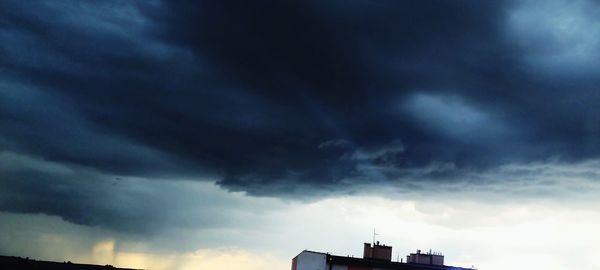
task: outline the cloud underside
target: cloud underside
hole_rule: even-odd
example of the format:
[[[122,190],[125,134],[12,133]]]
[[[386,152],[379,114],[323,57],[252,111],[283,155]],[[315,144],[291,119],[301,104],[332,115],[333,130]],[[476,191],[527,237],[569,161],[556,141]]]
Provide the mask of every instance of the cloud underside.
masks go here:
[[[230,191],[240,191],[252,195],[304,199],[368,192],[384,187],[405,192],[422,192],[432,187],[449,191],[520,188],[518,195],[545,194],[545,190],[585,190],[599,174],[594,167],[600,154],[600,100],[598,67],[600,27],[593,17],[599,6],[592,1],[505,2],[421,1],[414,3],[355,1],[248,2],[244,1],[194,2],[122,2],[82,3],[74,0],[57,3],[0,2],[0,159],[1,211],[55,214],[77,224],[98,225],[121,231],[139,231],[137,223],[118,223],[120,218],[138,215],[140,221],[151,215],[141,201],[175,206],[198,201],[177,197],[185,180],[214,182]],[[185,214],[166,211],[156,216],[178,224],[218,226],[218,222],[200,219],[184,220]],[[155,223],[145,229],[152,231],[166,225]]]

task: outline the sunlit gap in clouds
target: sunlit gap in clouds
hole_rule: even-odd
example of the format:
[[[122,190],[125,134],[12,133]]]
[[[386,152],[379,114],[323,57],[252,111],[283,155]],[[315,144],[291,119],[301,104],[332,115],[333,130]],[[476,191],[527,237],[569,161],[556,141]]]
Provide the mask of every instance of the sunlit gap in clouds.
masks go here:
[[[303,249],[326,251],[336,254],[361,256],[360,243],[371,239],[372,227],[376,225],[382,241],[393,246],[395,251],[402,253],[412,251],[416,248],[443,250],[450,265],[475,265],[480,269],[520,269],[532,261],[523,261],[524,257],[545,259],[535,264],[558,270],[568,266],[597,264],[594,258],[598,255],[593,246],[600,238],[589,234],[600,221],[600,215],[592,209],[598,205],[584,206],[560,202],[520,201],[491,201],[483,195],[462,196],[458,198],[430,197],[420,195],[408,196],[404,199],[387,199],[376,196],[348,196],[326,199],[310,203],[292,203],[269,199],[232,195],[217,188],[210,193],[219,196],[234,196],[230,199],[241,201],[238,211],[251,211],[264,200],[271,206],[260,212],[254,213],[256,219],[239,224],[235,230],[194,228],[156,233],[150,238],[133,238],[98,228],[70,224],[55,217],[41,215],[1,213],[1,218],[11,222],[2,222],[1,230],[14,230],[17,225],[29,233],[13,235],[3,234],[0,238],[0,243],[23,243],[9,248],[14,251],[22,250],[26,254],[61,261],[66,259],[92,263],[155,269],[190,269],[194,267],[215,267],[222,270],[243,263],[251,269],[266,267],[289,267],[289,259]],[[176,245],[186,239],[193,239],[206,248],[178,252],[156,249],[162,245]],[[237,212],[225,212],[211,217],[219,219]],[[32,253],[26,246],[36,246],[39,253]],[[571,259],[575,254],[580,259],[575,262]],[[62,246],[58,251],[50,246]]]

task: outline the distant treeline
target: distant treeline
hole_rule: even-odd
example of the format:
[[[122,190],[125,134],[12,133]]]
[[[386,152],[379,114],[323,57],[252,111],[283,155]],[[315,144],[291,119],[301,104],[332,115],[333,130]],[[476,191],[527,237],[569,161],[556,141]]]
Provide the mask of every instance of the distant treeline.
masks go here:
[[[82,264],[69,262],[56,262],[35,260],[27,258],[14,257],[10,256],[0,256],[0,269],[5,270],[74,270],[105,270],[109,269],[116,270],[132,270],[134,269],[121,268],[117,268],[110,265],[103,265]]]

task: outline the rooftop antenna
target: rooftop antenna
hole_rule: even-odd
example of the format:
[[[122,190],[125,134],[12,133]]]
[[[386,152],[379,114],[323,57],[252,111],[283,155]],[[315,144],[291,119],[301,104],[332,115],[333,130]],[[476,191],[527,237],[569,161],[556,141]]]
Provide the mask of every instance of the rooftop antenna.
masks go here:
[[[378,235],[380,235],[376,233],[376,229],[374,227],[373,234],[373,245],[375,245],[375,236]]]

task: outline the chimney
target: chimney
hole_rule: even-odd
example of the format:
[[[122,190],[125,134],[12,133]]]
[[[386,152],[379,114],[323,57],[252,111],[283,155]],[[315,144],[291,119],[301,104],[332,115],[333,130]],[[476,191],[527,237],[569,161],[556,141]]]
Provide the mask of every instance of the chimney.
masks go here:
[[[392,255],[392,247],[379,244],[379,242],[376,242],[372,247],[370,243],[364,243],[363,259],[364,258],[366,258],[382,260],[391,261]]]
[[[372,258],[372,248],[370,243],[364,243],[363,259],[364,258]]]

